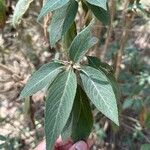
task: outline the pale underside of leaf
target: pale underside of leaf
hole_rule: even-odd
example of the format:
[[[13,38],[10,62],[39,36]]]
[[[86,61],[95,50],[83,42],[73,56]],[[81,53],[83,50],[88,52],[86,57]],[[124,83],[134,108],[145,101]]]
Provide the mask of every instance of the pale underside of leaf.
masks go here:
[[[82,81],[84,89],[86,93],[90,99],[92,101],[99,111],[101,111],[104,115],[110,119],[118,125],[119,125],[118,116],[118,111],[117,107],[116,98],[112,88],[104,73],[99,71],[100,70],[95,69],[91,67],[87,66],[88,67],[84,67],[82,71],[84,72],[80,74]]]
[[[15,26],[19,24],[22,17],[25,13],[29,7],[31,2],[33,2],[33,0],[19,0],[17,4],[13,15],[12,22],[14,27],[17,27]]]
[[[42,9],[38,17],[38,21],[39,20],[42,18],[48,13],[60,8],[69,2],[69,0],[47,0]]]
[[[58,137],[61,133],[70,115],[72,108],[76,91],[77,83],[76,77],[75,73],[71,70],[67,71],[66,71],[58,75],[58,77],[56,78],[52,84],[49,89],[49,93],[46,102],[46,109],[45,116],[46,114],[45,121],[45,126],[46,140],[46,144],[47,150],[53,150],[55,142]]]
[[[27,83],[20,95],[22,98],[25,97],[30,96],[34,94],[45,87],[49,84],[50,85],[57,75],[62,71],[64,66],[58,63],[52,62],[53,63],[49,63],[44,65],[38,70],[33,74]]]

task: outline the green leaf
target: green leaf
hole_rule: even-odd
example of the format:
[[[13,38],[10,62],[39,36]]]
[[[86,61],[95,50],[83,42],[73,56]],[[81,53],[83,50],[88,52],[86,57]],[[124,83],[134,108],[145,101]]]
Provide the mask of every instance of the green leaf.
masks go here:
[[[68,50],[71,44],[77,33],[75,21],[70,28],[64,35],[62,38],[62,41],[63,49],[67,51],[68,53]]]
[[[0,144],[0,149],[5,148],[6,144],[7,143],[4,143]]]
[[[105,25],[109,24],[110,20],[109,15],[109,11],[97,6],[89,4],[90,3],[86,3],[87,5],[91,10],[97,19],[99,20]]]
[[[90,48],[95,45],[98,41],[99,40],[95,37],[92,37],[92,33],[91,29],[92,31],[93,22],[91,23],[83,30],[76,36],[71,45],[69,49],[69,53],[70,59],[74,61],[75,62],[79,62]]]
[[[101,63],[100,59],[96,57],[92,56],[87,56],[88,62],[88,64],[92,67],[96,68],[96,69],[100,67]]]
[[[61,71],[62,71],[63,65],[59,63],[53,62],[46,64],[42,66],[39,70],[34,73],[29,80],[21,93],[21,97],[23,98],[24,97],[30,96],[34,94],[45,87],[49,84],[49,86],[52,82]]]
[[[0,135],[0,141],[6,141],[7,139],[8,138],[2,135]]]
[[[12,22],[13,26],[15,27],[19,24],[22,17],[25,13],[29,7],[31,2],[34,0],[19,0],[17,4],[13,15]]]
[[[65,19],[63,25],[62,35],[64,35],[64,33],[66,33],[69,29],[73,23],[77,13],[78,9],[78,2],[74,0],[70,0],[70,3],[67,9]]]
[[[129,99],[131,98],[127,99],[124,101],[122,108],[123,106],[123,110],[127,109],[132,107],[134,102],[133,99]]]
[[[87,2],[93,5],[103,8],[105,10],[107,10],[107,4],[106,6],[107,0],[86,0]]]
[[[114,73],[113,67],[106,63],[102,62],[101,61],[99,58],[92,56],[87,56],[88,61],[89,65],[97,69],[101,69],[105,71],[105,72]]]
[[[46,114],[45,121],[45,126],[46,140],[46,144],[47,150],[53,150],[55,142],[58,137],[61,133],[63,129],[66,124],[71,112],[75,96],[77,84],[77,81],[75,73],[71,70],[69,70],[59,74],[58,76],[51,85],[49,89],[49,93],[47,98],[46,101],[46,109],[45,116]]]
[[[38,17],[38,20],[42,20],[40,19],[42,18],[50,12],[60,8],[69,2],[69,0],[46,0],[46,2],[43,7]]]
[[[76,142],[80,140],[86,140],[90,134],[91,131],[93,126],[93,116],[92,114],[90,105],[89,100],[87,96],[80,86],[78,86],[78,87],[75,100],[73,110],[73,120],[72,137],[73,141]]]
[[[106,63],[101,62],[101,60],[99,58],[91,56],[87,56],[89,65],[92,67],[93,67],[103,72],[104,72],[107,77],[107,78],[109,81],[114,91],[116,98],[117,99],[119,100],[121,96],[121,94],[119,86],[116,79],[115,78],[113,72],[114,74],[114,71],[112,67],[113,66],[111,66]]]
[[[4,0],[0,0],[0,29],[4,27],[6,20],[6,10],[5,1]]]
[[[82,71],[80,74],[82,81],[84,89],[87,95],[97,108],[100,111],[107,117],[112,120],[112,121],[118,125],[119,125],[118,116],[118,111],[117,107],[116,98],[113,90],[112,87],[109,82],[105,74],[101,71],[91,67],[87,66],[85,67],[83,67]]]
[[[150,150],[150,144],[144,144],[142,145],[140,150]]]
[[[67,142],[67,140],[71,137],[72,131],[73,121],[73,117],[72,113],[71,113],[68,120],[67,121],[67,122],[64,128],[63,129],[63,130],[61,134],[61,135],[63,142]]]
[[[64,6],[59,9],[58,9],[54,12],[50,27],[49,26],[50,38],[50,43],[52,47],[55,47],[56,42],[57,42],[61,39],[62,35],[64,35],[69,29],[71,25],[72,25],[76,15],[78,8],[78,2],[74,0],[71,0],[71,1],[67,3],[68,4]]]

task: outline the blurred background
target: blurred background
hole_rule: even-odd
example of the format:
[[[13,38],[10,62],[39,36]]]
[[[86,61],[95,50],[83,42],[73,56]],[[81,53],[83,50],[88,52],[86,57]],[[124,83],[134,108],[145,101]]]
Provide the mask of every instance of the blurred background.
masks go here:
[[[121,94],[121,98],[118,102],[120,114],[120,127],[118,128],[107,119],[93,107],[93,113],[95,120],[93,130],[90,136],[95,142],[92,148],[94,150],[150,150],[150,0],[141,0],[138,8],[136,5],[128,5],[128,3],[135,0],[109,0],[111,24],[110,26],[103,25],[101,22],[97,21],[94,29],[94,33],[99,39],[99,43],[90,51],[89,55],[95,55],[105,62],[109,63],[114,69],[115,75],[118,81]],[[20,99],[19,95],[31,74],[41,66],[41,65],[50,61],[60,52],[62,48],[61,44],[58,44],[56,49],[51,48],[47,38],[48,35],[46,31],[48,23],[49,22],[44,20],[44,23],[39,24],[36,20],[42,6],[43,0],[37,0],[32,2],[30,7],[24,16],[19,26],[15,29],[12,25],[12,17],[17,0],[0,0],[0,149],[9,150],[31,150],[44,138],[44,105],[45,93],[41,91],[31,97],[24,99]],[[86,15],[80,7],[76,20],[78,30],[81,30]],[[1,4],[5,2],[5,6]]]

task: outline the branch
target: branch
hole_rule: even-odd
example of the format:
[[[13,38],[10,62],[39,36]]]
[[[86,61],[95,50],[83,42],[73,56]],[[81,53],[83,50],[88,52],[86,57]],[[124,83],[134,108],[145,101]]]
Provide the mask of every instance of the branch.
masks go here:
[[[132,21],[134,18],[134,13],[132,12],[125,12],[124,15],[125,28],[124,28],[120,43],[120,49],[119,47],[116,60],[115,69],[115,75],[116,79],[118,78],[121,70],[120,66],[122,62],[122,56],[124,52],[124,49],[128,39],[129,32],[130,26],[131,28]],[[126,6],[127,6],[128,6],[129,3],[127,1],[127,5],[126,5],[125,4],[125,9],[123,10],[126,10]]]
[[[113,29],[113,23],[116,10],[116,1],[114,0],[110,0],[110,23],[108,31],[107,38],[105,42],[104,47],[102,51],[101,56],[100,55],[101,60],[104,60],[107,53],[107,52],[109,45],[112,35]]]
[[[15,74],[13,71],[6,66],[2,64],[0,64],[0,70],[1,70],[11,75]]]

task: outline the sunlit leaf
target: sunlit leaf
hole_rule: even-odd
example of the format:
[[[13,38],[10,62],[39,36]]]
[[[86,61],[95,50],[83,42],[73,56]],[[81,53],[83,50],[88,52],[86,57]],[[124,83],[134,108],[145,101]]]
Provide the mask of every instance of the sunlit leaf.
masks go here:
[[[27,83],[20,95],[21,95],[22,99],[24,97],[30,96],[34,94],[45,87],[49,84],[50,85],[57,75],[62,71],[63,65],[55,62],[51,62],[53,63],[49,63],[44,65],[38,70],[33,74]]]
[[[38,21],[39,20],[45,16],[46,14],[47,16],[47,12],[48,13],[62,7],[63,6],[69,2],[69,0],[46,0],[46,1],[38,17]]]
[[[31,2],[33,2],[33,0],[19,0],[17,4],[13,15],[12,22],[14,27],[17,27],[15,26],[19,24],[22,17],[25,13],[29,7]]]
[[[101,62],[99,58],[92,56],[87,56],[89,65],[92,67],[93,67],[103,72],[104,72],[107,77],[107,78],[109,81],[113,89],[117,100],[119,100],[121,96],[121,94],[119,86],[116,79],[115,80],[114,71],[112,67],[113,66],[111,66],[106,63]]]
[[[92,36],[92,30],[93,22],[91,23],[83,30],[76,36],[71,45],[69,51],[69,55],[71,60],[75,62],[79,62],[91,47],[95,45],[98,41],[98,39],[97,38]]]
[[[108,80],[105,74],[102,72],[98,70],[88,66],[84,67],[83,67],[82,71],[80,74],[82,81],[84,89],[87,95],[97,108],[100,111],[107,117],[112,120],[112,121],[118,125],[119,125],[118,116],[118,111],[117,107],[116,98],[113,89]]]

